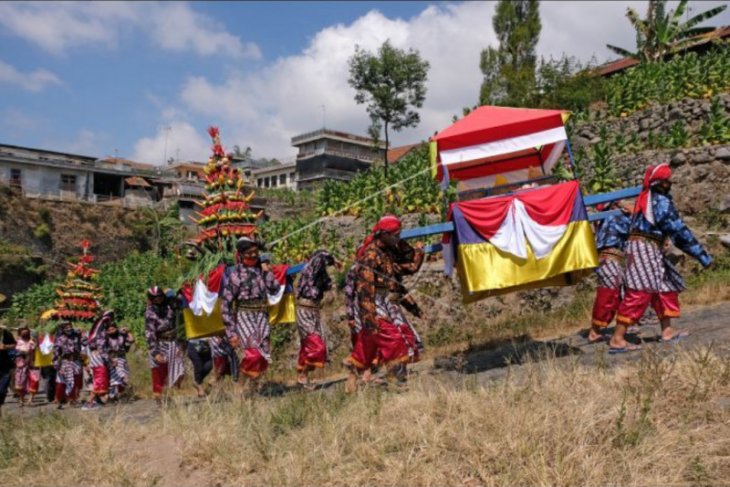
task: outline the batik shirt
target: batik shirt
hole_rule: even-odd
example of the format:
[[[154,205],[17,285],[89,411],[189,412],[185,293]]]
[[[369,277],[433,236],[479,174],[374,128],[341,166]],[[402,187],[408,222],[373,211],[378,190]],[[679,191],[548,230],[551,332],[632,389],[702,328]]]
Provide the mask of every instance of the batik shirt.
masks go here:
[[[128,332],[123,332],[119,331],[115,337],[108,334],[104,333],[99,340],[97,345],[104,359],[107,360],[112,357],[120,357],[124,358],[131,347],[133,340],[131,336]]]
[[[150,354],[154,356],[160,353],[159,346],[159,335],[174,332],[175,328],[175,313],[173,307],[168,304],[164,304],[160,306],[149,304],[145,312],[145,336]]]
[[[318,250],[312,256],[305,266],[301,274],[297,283],[296,294],[296,299],[307,299],[318,303],[322,298],[325,292],[331,289],[332,285],[332,281],[327,271],[326,266],[334,264],[334,257],[328,252],[324,250]]]
[[[401,285],[397,279],[392,256],[386,251],[378,246],[377,242],[372,242],[364,251],[363,255],[357,262],[356,280],[355,285],[362,325],[364,328],[377,329],[376,296],[377,290],[395,292],[400,292]]]
[[[68,335],[64,333],[59,333],[56,337],[53,350],[54,352],[53,362],[55,367],[59,368],[62,358],[73,356],[78,357],[82,349],[82,339],[80,334],[77,330],[73,330],[72,334]]]
[[[232,323],[234,319],[235,309],[234,302],[242,303],[254,301],[261,301],[265,303],[267,300],[267,294],[275,294],[279,291],[280,285],[271,271],[263,271],[260,266],[250,267],[239,264],[234,267],[228,278],[222,293],[222,297],[221,310],[224,323]]]
[[[399,242],[399,255],[395,258],[394,269],[398,283],[398,292],[402,294],[408,293],[402,283],[402,278],[405,276],[415,274],[422,266],[425,256],[425,252],[420,249],[416,249],[410,246],[404,239]]]
[[[652,191],[651,196],[655,225],[649,222],[642,213],[636,214],[631,226],[631,232],[637,232],[648,235],[661,241],[669,237],[676,247],[699,261],[703,266],[707,266],[713,261],[704,248],[698,241],[679,215],[670,195],[663,195]]]
[[[610,248],[614,248],[623,251],[625,248],[631,224],[631,217],[620,211],[618,215],[609,217],[602,222],[596,236],[596,246],[599,251]]]

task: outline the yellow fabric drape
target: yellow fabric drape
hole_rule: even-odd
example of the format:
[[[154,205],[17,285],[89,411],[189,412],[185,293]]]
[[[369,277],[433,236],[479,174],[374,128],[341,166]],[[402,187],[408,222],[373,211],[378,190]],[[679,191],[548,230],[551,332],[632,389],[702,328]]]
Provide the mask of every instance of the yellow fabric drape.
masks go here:
[[[224,326],[221,311],[221,300],[217,299],[213,311],[210,315],[204,314],[200,316],[196,316],[189,308],[185,308],[182,312],[186,337],[192,339],[202,338],[224,334]]]
[[[53,365],[53,352],[43,355],[38,347],[35,350],[34,355],[33,366],[38,368],[42,367],[51,366]]]
[[[598,256],[596,251],[592,229],[589,222],[584,220],[570,223],[561,239],[557,243],[549,255],[541,259],[536,259],[528,243],[528,258],[522,259],[501,250],[489,243],[458,245],[458,270],[465,302],[472,302],[488,297],[531,288],[572,284],[598,266]]]
[[[285,293],[280,302],[275,305],[269,307],[269,322],[271,325],[296,323],[295,298],[294,293]]]

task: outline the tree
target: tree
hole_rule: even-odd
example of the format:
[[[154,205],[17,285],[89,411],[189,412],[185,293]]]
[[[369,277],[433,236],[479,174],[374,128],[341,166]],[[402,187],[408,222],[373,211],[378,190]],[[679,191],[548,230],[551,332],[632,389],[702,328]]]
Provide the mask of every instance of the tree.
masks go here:
[[[233,148],[232,156],[238,159],[244,160],[248,160],[252,159],[252,150],[250,146],[246,146],[245,150],[241,150],[241,147],[238,145],[234,145]]]
[[[649,0],[646,19],[641,19],[636,11],[631,8],[627,8],[626,16],[636,31],[636,51],[632,52],[626,49],[608,44],[608,48],[619,55],[636,59],[643,62],[661,62],[667,54],[684,49],[693,42],[693,37],[712,31],[715,27],[696,27],[701,23],[717,15],[726,9],[727,5],[719,6],[700,13],[682,23],[682,18],[687,8],[688,0],[680,0],[677,8],[666,13],[666,0]]]
[[[378,132],[381,125],[384,132],[385,147],[384,157],[385,171],[387,175],[387,153],[389,146],[389,127],[398,132],[404,128],[417,126],[420,121],[420,115],[413,109],[421,108],[425,99],[427,75],[429,63],[421,58],[419,53],[411,48],[408,52],[393,47],[388,39],[379,49],[375,55],[356,46],[356,53],[348,60],[350,77],[347,82],[356,90],[355,101],[359,104],[367,103],[367,111],[371,120],[370,133]]]
[[[594,58],[587,63],[583,63],[574,57],[564,55],[559,59],[542,60],[536,72],[536,95],[533,105],[537,108],[565,109],[575,112],[586,112],[591,104],[604,98],[606,80],[602,77],[593,75],[593,70],[597,64]]]
[[[539,10],[539,2],[535,0],[499,0],[493,20],[493,26],[499,41],[499,48],[488,47],[481,52],[480,67],[484,77],[480,92],[480,105],[488,104],[514,106],[524,106],[529,104],[534,91],[535,83],[536,56],[535,51],[541,29]]]

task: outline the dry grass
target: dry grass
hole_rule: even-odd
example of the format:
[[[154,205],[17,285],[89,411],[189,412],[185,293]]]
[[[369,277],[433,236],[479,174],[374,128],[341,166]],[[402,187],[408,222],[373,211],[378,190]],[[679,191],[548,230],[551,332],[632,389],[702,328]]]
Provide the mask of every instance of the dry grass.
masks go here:
[[[207,482],[211,485],[621,485],[651,485],[724,484],[730,476],[730,360],[703,349],[662,360],[647,350],[641,362],[612,371],[552,359],[518,368],[503,381],[479,385],[473,375],[451,380],[427,375],[414,379],[411,391],[400,395],[370,389],[350,398],[339,389],[308,394],[294,393],[281,398],[169,405],[162,417],[145,426],[119,417],[103,424],[87,415],[71,421],[54,414],[24,421],[14,418],[0,426],[0,467],[4,485],[173,485]]]

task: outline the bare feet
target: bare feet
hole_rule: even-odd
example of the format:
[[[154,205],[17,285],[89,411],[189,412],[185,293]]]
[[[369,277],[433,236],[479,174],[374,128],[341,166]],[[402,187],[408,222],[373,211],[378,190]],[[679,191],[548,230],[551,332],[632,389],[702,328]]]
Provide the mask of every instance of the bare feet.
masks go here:
[[[601,328],[595,327],[593,325],[589,331],[587,339],[589,343],[593,344],[596,343],[601,342],[605,340],[605,336],[601,332]]]
[[[345,392],[349,394],[355,393],[357,390],[357,374],[351,370],[346,381],[345,386]]]

